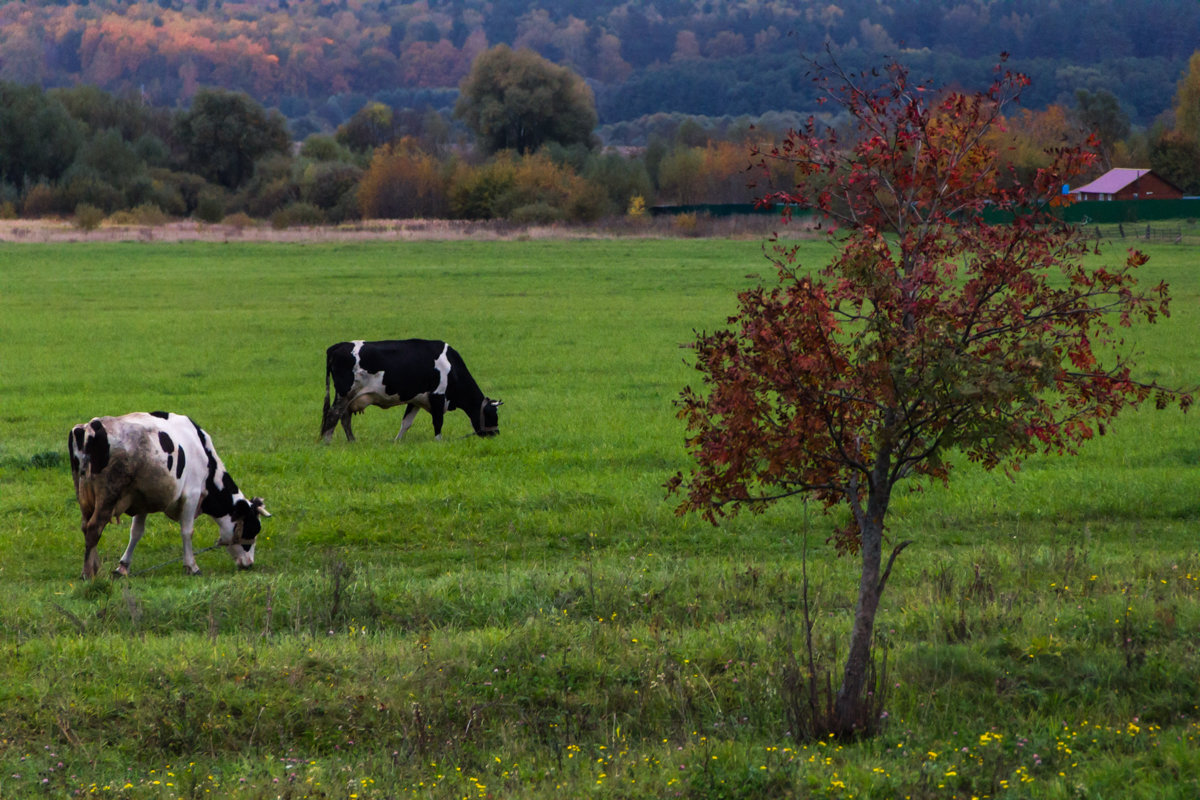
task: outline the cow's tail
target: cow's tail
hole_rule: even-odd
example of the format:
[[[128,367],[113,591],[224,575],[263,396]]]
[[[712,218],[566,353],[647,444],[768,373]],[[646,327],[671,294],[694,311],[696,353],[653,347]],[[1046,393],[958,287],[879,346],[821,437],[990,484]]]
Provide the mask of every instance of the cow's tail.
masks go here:
[[[331,356],[327,354],[326,371],[326,389],[323,408],[323,421],[328,414],[330,407],[330,390],[331,368]]]
[[[331,408],[330,383],[333,364],[333,352],[327,352],[326,367],[326,389],[323,406],[320,433],[319,438],[323,439],[332,432],[337,423],[337,418],[331,419]]]

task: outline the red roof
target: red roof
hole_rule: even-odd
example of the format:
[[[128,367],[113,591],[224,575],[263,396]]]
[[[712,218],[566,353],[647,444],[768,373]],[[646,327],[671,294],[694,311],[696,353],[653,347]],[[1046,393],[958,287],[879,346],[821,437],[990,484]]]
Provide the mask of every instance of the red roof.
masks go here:
[[[1117,193],[1151,171],[1150,169],[1121,168],[1114,168],[1087,185],[1074,189],[1070,193],[1082,193],[1113,194]]]

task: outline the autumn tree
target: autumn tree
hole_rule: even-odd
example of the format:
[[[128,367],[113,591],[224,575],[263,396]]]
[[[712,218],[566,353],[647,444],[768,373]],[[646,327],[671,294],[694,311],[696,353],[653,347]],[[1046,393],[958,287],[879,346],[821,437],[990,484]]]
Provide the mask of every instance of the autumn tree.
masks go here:
[[[1135,356],[1122,347],[1117,327],[1167,314],[1168,287],[1139,288],[1135,272],[1147,258],[1134,250],[1121,264],[1101,266],[1089,258],[1081,233],[1049,213],[1065,181],[1094,164],[1094,151],[1065,146],[1025,184],[1001,183],[997,150],[982,139],[1029,82],[1023,75],[1000,71],[986,93],[941,92],[911,81],[905,68],[894,64],[881,73],[849,74],[834,63],[813,65],[819,88],[856,121],[849,140],[811,122],[760,155],[795,167],[797,186],[770,199],[812,208],[839,227],[836,257],[814,272],[797,264],[797,248],[773,250],[779,284],[744,290],[728,328],[697,336],[695,354],[704,389],[685,388],[678,405],[695,465],[668,483],[681,498],[679,512],[696,511],[715,524],[726,515],[791,497],[808,498],[835,517],[833,540],[839,552],[858,555],[858,591],[846,658],[830,715],[820,720],[830,733],[846,736],[869,734],[879,722],[869,692],[875,619],[896,558],[910,542],[886,535],[892,493],[904,481],[949,480],[952,450],[985,467],[1013,466],[1034,453],[1073,453],[1121,412],[1154,397],[1159,406],[1175,401],[1186,409],[1192,395],[1135,378]]]
[[[1180,79],[1177,86],[1174,109],[1175,115],[1175,131],[1183,138],[1200,143],[1200,51],[1196,51],[1189,58],[1187,71]]]
[[[358,201],[363,218],[424,218],[442,216],[447,208],[446,183],[437,160],[419,148],[413,139],[404,138],[391,145],[378,148],[358,187]]]
[[[1155,140],[1150,149],[1150,164],[1155,171],[1189,193],[1200,191],[1200,50],[1190,57],[1187,71],[1178,82],[1174,107],[1175,125],[1173,130],[1165,131]]]
[[[513,50],[503,44],[483,52],[475,61],[460,88],[460,96],[454,112],[475,135],[481,148],[489,154],[509,148],[523,154],[535,151],[544,143],[555,142],[569,146],[578,143],[593,145],[597,116],[592,92],[580,77],[565,67],[555,65],[530,50]]]

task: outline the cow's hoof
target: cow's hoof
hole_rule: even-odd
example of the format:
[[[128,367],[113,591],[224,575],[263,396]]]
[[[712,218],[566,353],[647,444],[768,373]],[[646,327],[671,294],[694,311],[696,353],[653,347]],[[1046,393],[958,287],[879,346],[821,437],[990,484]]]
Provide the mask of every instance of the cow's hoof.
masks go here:
[[[243,571],[252,570],[255,566],[252,564],[244,564],[238,563],[237,567],[239,571]]]
[[[199,568],[191,569],[185,565],[183,569],[185,574],[193,577],[197,577],[201,576],[202,572]]]
[[[112,572],[112,577],[114,578],[129,577],[129,566],[121,562]]]

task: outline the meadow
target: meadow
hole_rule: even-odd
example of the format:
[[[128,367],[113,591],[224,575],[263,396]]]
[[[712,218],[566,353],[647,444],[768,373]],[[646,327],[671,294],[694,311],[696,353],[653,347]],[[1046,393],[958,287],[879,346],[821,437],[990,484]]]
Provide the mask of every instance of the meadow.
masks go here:
[[[958,463],[948,487],[929,486],[895,500],[890,531],[915,543],[899,558],[878,619],[887,672],[883,733],[866,741],[802,741],[791,735],[788,712],[800,701],[788,676],[801,640],[801,553],[807,540],[816,639],[825,664],[836,667],[853,608],[856,567],[825,544],[831,522],[797,501],[715,527],[675,512],[662,484],[688,463],[672,402],[697,375],[687,362],[694,331],[722,326],[739,289],[773,273],[756,240],[582,240],[474,242],[0,244],[0,780],[0,797],[234,798],[1191,798],[1200,795],[1200,451],[1195,416],[1149,408],[1122,417],[1076,457],[1039,456],[1010,476]],[[265,523],[254,571],[238,572],[222,549],[199,555],[202,577],[182,575],[178,527],[160,515],[150,519],[129,579],[80,581],[83,548],[65,449],[69,427],[96,415],[158,409],[187,413],[206,429],[243,492],[263,496],[274,516]],[[498,438],[471,438],[468,418],[454,411],[438,443],[424,413],[398,445],[401,410],[369,409],[354,421],[358,443],[317,444],[327,346],[349,338],[443,337],[461,352],[484,392],[503,401]],[[1143,280],[1172,284],[1173,316],[1129,333],[1146,377],[1182,385],[1200,384],[1200,279],[1195,246],[1151,245]],[[100,545],[106,576],[127,543],[128,519],[108,527]],[[804,264],[824,264],[829,245],[804,243]],[[202,517],[196,547],[215,542],[216,526]]]

